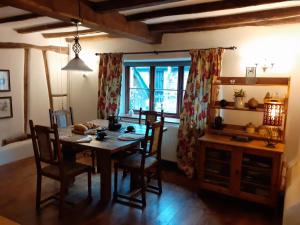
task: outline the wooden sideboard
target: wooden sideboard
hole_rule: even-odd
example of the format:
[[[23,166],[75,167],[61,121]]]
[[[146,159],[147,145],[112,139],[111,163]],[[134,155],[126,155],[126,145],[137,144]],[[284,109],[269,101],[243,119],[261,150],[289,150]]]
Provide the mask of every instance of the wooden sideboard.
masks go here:
[[[254,140],[250,142],[240,142],[232,140],[231,137],[213,134],[207,134],[199,138],[200,147],[197,152],[197,168],[199,188],[214,191],[247,200],[267,205],[273,207],[277,205],[278,194],[280,189],[281,177],[281,159],[284,148],[284,144],[280,143],[274,148],[267,148],[265,142],[260,140]]]

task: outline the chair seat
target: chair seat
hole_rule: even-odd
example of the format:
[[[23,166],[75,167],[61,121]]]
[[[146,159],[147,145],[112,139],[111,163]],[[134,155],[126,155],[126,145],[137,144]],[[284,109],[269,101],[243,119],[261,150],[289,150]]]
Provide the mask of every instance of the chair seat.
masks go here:
[[[118,166],[122,168],[135,169],[140,169],[142,157],[142,154],[138,153],[137,153],[120,160]],[[145,158],[145,169],[154,166],[158,161],[156,157],[150,156]]]
[[[91,168],[90,166],[79,163],[73,163],[65,162],[67,163],[63,163],[63,169],[65,176],[75,176],[80,174],[91,170]],[[50,166],[43,167],[42,170],[42,174],[59,180],[61,177],[59,169],[59,167],[55,165],[48,165]]]

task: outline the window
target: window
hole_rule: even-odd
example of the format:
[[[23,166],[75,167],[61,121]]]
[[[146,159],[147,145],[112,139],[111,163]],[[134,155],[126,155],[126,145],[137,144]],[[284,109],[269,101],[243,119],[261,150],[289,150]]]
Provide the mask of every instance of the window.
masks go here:
[[[189,67],[190,61],[182,61],[178,62],[135,62],[125,63],[125,79],[126,83],[125,110],[126,114],[131,108],[137,113],[141,106],[143,110],[151,110],[160,111],[163,109],[167,117],[179,117],[181,107],[187,81],[190,65]]]

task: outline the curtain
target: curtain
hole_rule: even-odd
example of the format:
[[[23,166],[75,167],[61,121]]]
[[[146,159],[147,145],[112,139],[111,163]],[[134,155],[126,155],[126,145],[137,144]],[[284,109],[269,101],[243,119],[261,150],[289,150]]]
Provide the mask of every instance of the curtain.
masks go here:
[[[180,116],[180,124],[178,132],[178,144],[177,153],[178,167],[185,172],[186,176],[193,177],[195,172],[195,163],[197,138],[201,136],[206,128],[207,118],[207,112],[209,100],[212,80],[219,77],[221,69],[221,63],[224,50],[222,49],[211,49],[209,50],[190,50],[191,60],[191,65],[187,82],[186,90],[184,96],[184,101]]]
[[[116,115],[118,114],[120,98],[121,83],[122,69],[122,53],[104,53],[100,55],[99,71],[98,80],[98,104],[97,108],[98,112],[98,119],[108,119],[108,115]]]

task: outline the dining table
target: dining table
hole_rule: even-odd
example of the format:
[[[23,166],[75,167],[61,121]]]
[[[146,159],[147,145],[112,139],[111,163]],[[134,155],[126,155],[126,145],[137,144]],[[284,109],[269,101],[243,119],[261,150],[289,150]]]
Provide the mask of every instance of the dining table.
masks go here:
[[[85,150],[93,150],[96,154],[97,167],[99,171],[100,181],[100,201],[102,204],[106,204],[110,202],[112,195],[111,186],[112,180],[111,176],[112,172],[112,164],[113,156],[118,153],[127,151],[137,146],[144,138],[145,133],[146,129],[146,125],[144,124],[131,123],[121,122],[122,126],[119,130],[115,131],[110,131],[106,129],[108,126],[108,120],[93,120],[88,122],[95,124],[99,129],[105,129],[107,135],[102,141],[96,140],[96,135],[90,135],[86,136],[75,134],[72,131],[73,127],[63,128],[59,129],[60,142],[62,143],[63,159],[69,161],[76,161],[76,153]],[[128,140],[121,140],[120,136],[124,134],[128,126],[133,126],[135,129],[136,139]],[[90,139],[86,140],[87,136]]]

